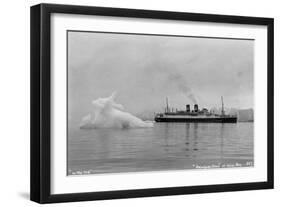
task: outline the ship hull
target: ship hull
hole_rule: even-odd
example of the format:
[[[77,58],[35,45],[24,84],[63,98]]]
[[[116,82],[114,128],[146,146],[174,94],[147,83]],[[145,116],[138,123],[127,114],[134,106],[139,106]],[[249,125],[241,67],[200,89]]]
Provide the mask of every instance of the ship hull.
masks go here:
[[[183,118],[161,117],[156,117],[155,120],[157,122],[178,122],[195,123],[236,123],[237,121],[237,117],[221,117],[203,118],[191,118],[185,117],[187,118]]]

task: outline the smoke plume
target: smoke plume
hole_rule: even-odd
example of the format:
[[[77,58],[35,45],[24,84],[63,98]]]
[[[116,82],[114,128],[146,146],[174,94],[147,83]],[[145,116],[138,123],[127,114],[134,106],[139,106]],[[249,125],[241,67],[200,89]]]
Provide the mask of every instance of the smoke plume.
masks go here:
[[[195,96],[191,89],[191,88],[188,87],[188,84],[186,80],[185,80],[183,76],[177,73],[172,73],[174,74],[168,74],[168,81],[169,83],[173,83],[179,90],[181,92],[191,101],[194,103],[192,104],[197,104],[197,101]]]

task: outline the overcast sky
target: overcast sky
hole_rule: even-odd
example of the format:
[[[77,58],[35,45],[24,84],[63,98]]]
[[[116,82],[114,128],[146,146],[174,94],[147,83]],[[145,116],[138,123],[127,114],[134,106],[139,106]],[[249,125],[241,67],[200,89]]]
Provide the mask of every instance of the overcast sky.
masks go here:
[[[69,118],[74,119],[79,119],[90,111],[91,101],[100,97],[106,97],[117,91],[116,102],[122,104],[126,110],[136,115],[162,111],[165,103],[165,97],[169,97],[170,106],[183,110],[187,103],[193,104],[197,102],[200,108],[205,107],[220,107],[220,97],[224,96],[225,106],[237,108],[253,108],[253,60],[254,40],[238,40],[205,38],[137,35],[83,32],[68,32],[68,102]]]

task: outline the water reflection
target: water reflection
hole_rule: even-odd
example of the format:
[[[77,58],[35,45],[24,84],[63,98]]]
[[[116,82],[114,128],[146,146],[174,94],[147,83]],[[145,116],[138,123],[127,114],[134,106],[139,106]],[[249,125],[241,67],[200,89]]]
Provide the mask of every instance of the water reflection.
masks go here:
[[[189,155],[190,147],[190,123],[186,123],[185,126],[185,149],[186,153],[185,156],[187,157],[191,156]]]
[[[193,136],[194,134],[193,138],[194,142],[193,140],[193,151],[198,151],[198,123],[194,123],[193,126],[194,127],[193,132]],[[195,157],[196,157],[196,153],[192,156]]]
[[[169,150],[169,131],[168,127],[169,127],[168,123],[164,123],[164,127],[165,125],[164,130],[164,138],[165,142],[164,149],[168,154]]]
[[[253,161],[253,123],[222,124],[204,123],[155,123],[154,128],[138,129],[126,129],[128,130],[114,129],[82,130],[73,129],[73,131],[69,131],[68,146],[68,165],[71,171],[84,169],[89,170],[94,173],[139,171],[177,169],[192,169],[194,164],[206,164],[222,162],[236,162],[246,163],[246,161]]]
[[[225,123],[223,123],[219,126],[221,126],[220,131],[220,160],[223,161],[224,147],[224,138],[225,134],[224,136],[225,127]]]

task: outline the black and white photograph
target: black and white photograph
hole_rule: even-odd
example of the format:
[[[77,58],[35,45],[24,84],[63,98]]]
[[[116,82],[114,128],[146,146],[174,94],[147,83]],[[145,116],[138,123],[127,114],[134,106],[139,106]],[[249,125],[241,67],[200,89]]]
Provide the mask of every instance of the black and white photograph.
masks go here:
[[[67,169],[67,176],[113,173],[145,172],[179,170],[211,170],[221,168],[254,168],[254,112],[255,108],[254,97],[254,55],[255,39],[193,36],[185,36],[154,34],[144,34],[90,31],[68,30],[67,35]]]

